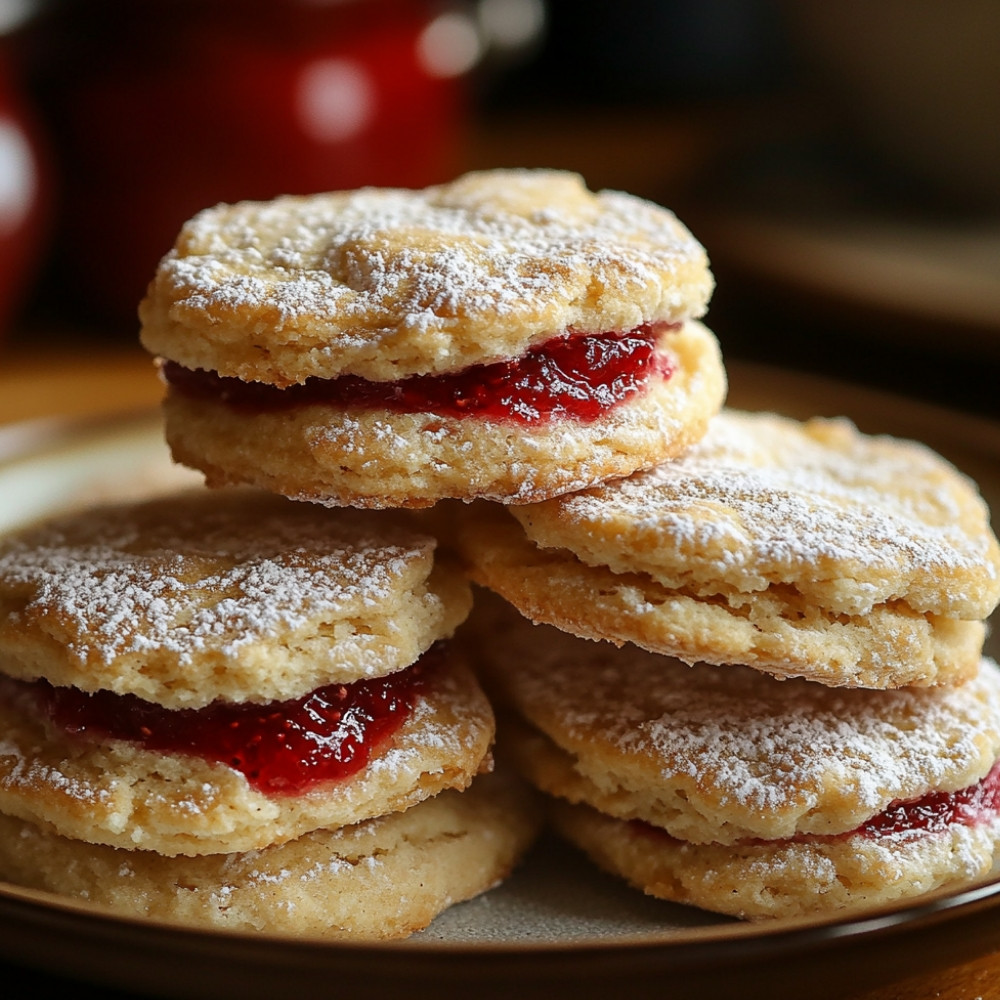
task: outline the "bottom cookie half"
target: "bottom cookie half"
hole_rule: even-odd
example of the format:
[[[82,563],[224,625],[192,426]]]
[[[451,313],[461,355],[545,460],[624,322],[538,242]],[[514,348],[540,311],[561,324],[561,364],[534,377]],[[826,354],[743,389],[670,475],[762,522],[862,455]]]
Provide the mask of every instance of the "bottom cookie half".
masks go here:
[[[977,825],[951,824],[944,829],[902,836],[826,838],[749,843],[742,845],[693,844],[670,837],[660,829],[607,816],[588,807],[557,801],[553,803],[553,821],[558,830],[603,869],[622,878],[649,895],[746,919],[798,917],[871,909],[969,882],[989,872],[1000,841],[1000,818]]]
[[[0,877],[26,887],[57,892],[121,914],[217,929],[314,936],[329,939],[374,940],[400,938],[426,926],[447,906],[482,893],[507,876],[532,841],[538,828],[536,805],[526,789],[504,774],[481,775],[466,792],[447,791],[408,810],[338,830],[320,830],[283,844],[247,853],[171,858],[148,851],[133,851],[88,844],[51,834],[20,820],[0,815]]]

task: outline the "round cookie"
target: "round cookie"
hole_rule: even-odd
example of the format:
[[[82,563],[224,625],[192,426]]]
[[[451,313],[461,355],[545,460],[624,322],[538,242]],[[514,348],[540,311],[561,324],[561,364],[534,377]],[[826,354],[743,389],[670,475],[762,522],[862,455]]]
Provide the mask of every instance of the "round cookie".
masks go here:
[[[296,499],[334,506],[348,504],[360,507],[426,507],[442,498],[489,499],[510,503],[528,503],[629,473],[681,452],[702,436],[725,395],[725,379],[715,339],[700,323],[689,322],[679,331],[666,331],[660,338],[660,354],[671,358],[674,374],[593,421],[558,420],[531,426],[427,412],[401,413],[355,406],[336,408],[323,404],[273,410],[249,411],[170,389],[164,404],[166,435],[174,460],[203,471],[210,486],[250,484]]]
[[[713,284],[704,251],[669,211],[617,192],[590,193],[576,175],[550,171],[491,171],[420,191],[373,189],[216,207],[190,220],[161,264],[140,307],[143,345],[165,360],[167,438],[176,459],[204,472],[210,485],[248,484],[330,506],[421,507],[445,498],[533,502],[656,464],[698,440],[725,397],[725,376],[717,341],[696,319],[704,313]]]
[[[491,888],[508,874],[531,842],[538,826],[537,805],[520,785],[505,775],[482,775],[464,792],[447,791],[405,811],[337,830],[319,830],[289,842],[246,853],[170,859],[148,851],[128,851],[67,840],[13,818],[0,816],[0,878],[33,888],[58,892],[122,914],[216,929],[353,940],[398,939],[426,926],[443,908]]]
[[[435,541],[394,515],[326,510],[253,491],[193,491],[144,502],[99,506],[54,518],[0,540],[0,810],[71,838],[174,855],[254,849],[322,827],[347,825],[410,806],[447,788],[463,788],[488,762],[495,725],[491,708],[472,674],[444,641],[467,614],[472,596],[458,569],[435,557]]]
[[[584,637],[632,643],[691,662],[742,663],[781,677],[800,676],[829,685],[881,688],[954,682],[976,671],[985,632],[982,621],[1000,600],[1000,547],[989,526],[988,510],[972,483],[924,446],[889,438],[864,436],[846,421],[814,419],[803,424],[773,415],[723,411],[713,420],[707,435],[684,456],[628,478],[505,513],[483,506],[461,531],[461,547],[475,580],[500,593],[527,616]]]
[[[387,675],[412,663],[436,640],[449,636],[468,613],[472,596],[459,570],[435,555],[435,540],[392,516],[355,511],[329,511],[248,490],[193,491],[147,502],[106,505],[62,516],[0,539],[0,673],[25,680],[44,678],[56,685],[131,694],[170,708],[202,707],[215,700],[268,702],[298,697],[322,685]]]
[[[590,193],[576,174],[541,170],[499,170],[466,174],[453,182],[422,190],[368,189],[216,206],[190,219],[159,266],[140,306],[141,340],[149,351],[189,367],[280,387],[349,373],[380,383],[411,375],[446,373],[523,354],[529,348],[568,330],[594,333],[635,328],[654,321],[675,323],[704,314],[713,285],[704,250],[670,211],[618,191]]]
[[[482,641],[489,680],[508,714],[502,734],[509,756],[529,781],[558,800],[551,810],[557,828],[604,867],[654,895],[743,917],[788,916],[887,903],[987,873],[1000,841],[1000,669],[984,659],[976,676],[961,686],[880,691],[833,689],[799,679],[781,682],[747,668],[693,667],[637,649],[583,641],[555,629],[507,620],[503,645],[487,630]]]

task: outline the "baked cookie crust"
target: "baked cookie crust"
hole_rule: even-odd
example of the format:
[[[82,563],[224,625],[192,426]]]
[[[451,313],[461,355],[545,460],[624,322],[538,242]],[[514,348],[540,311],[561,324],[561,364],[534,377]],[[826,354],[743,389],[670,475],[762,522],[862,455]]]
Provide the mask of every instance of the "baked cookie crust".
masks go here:
[[[775,840],[802,835],[836,835],[854,830],[893,803],[967,788],[987,775],[1000,753],[1000,669],[984,659],[976,676],[961,686],[880,691],[834,689],[803,680],[779,681],[747,667],[689,666],[640,649],[580,640],[547,626],[532,626],[509,618],[500,633],[484,634],[482,658],[489,688],[517,721],[506,730],[508,751],[525,776],[544,791],[621,818],[644,820],[687,842],[732,845],[748,838]]]
[[[501,594],[527,616],[584,637],[632,643],[691,662],[740,663],[783,677],[800,676],[829,685],[880,688],[957,682],[975,672],[986,631],[982,622],[1000,600],[1000,547],[989,526],[989,513],[973,484],[930,450],[906,441],[861,435],[844,420],[813,420],[803,424],[772,415],[724,411],[712,420],[707,435],[683,457],[624,479],[534,505],[511,507],[507,516],[483,505],[461,531],[461,547],[474,579]]]
[[[940,832],[918,836],[878,839],[856,836],[841,840],[731,846],[687,844],[608,816],[584,806],[553,801],[549,817],[561,835],[584,851],[599,867],[622,878],[649,895],[745,919],[790,918],[864,910],[892,904],[941,889],[965,885],[989,873],[1000,842],[1000,821],[974,826],[955,824]]]
[[[276,411],[250,412],[170,389],[165,404],[166,435],[175,460],[204,472],[209,486],[250,484],[290,497],[331,506],[384,507],[424,507],[444,498],[468,500],[483,498],[515,504],[533,502],[639,470],[682,451],[701,438],[725,398],[726,378],[715,336],[698,322],[662,334],[659,347],[675,368],[669,380],[652,379],[647,388],[593,421],[559,420],[528,426],[471,416],[467,418],[321,404]]]
[[[481,775],[465,792],[445,792],[402,812],[336,830],[319,830],[289,842],[255,851],[188,858],[169,858],[147,851],[128,851],[65,839],[13,818],[0,815],[0,878],[33,888],[57,892],[118,913],[196,927],[342,940],[380,940],[400,938],[425,927],[446,907],[487,890],[507,876],[533,840],[539,824],[539,809],[526,789],[506,775]]]
[[[162,753],[120,740],[94,741],[72,736],[47,722],[30,696],[8,685],[0,689],[0,813],[18,817],[67,838],[129,849],[137,848],[171,856],[246,851],[289,840],[315,829],[345,826],[413,806],[443,790],[466,787],[477,773],[490,767],[495,725],[492,709],[470,669],[455,656],[426,672],[412,709],[389,741],[376,747],[365,769],[348,778],[320,785],[298,795],[268,795],[253,788],[238,770],[188,754]]]
[[[249,490],[221,492],[195,490],[143,503],[102,506],[56,518],[0,540],[0,672],[23,680],[43,678],[56,685],[133,694],[169,708],[201,707],[215,700],[267,702],[293,699],[324,685],[387,675],[412,663],[437,640],[449,636],[468,613],[472,596],[459,568],[435,557],[435,539],[388,514],[380,518],[358,511],[327,511]]]
[[[569,330],[591,333],[631,329],[653,321],[678,322],[704,314],[713,284],[704,250],[669,210],[621,192],[589,192],[578,175],[546,170],[498,170],[467,174],[450,183],[422,190],[370,189],[216,206],[190,219],[161,263],[140,306],[141,340],[150,351],[186,366],[279,386],[349,373],[374,381],[393,381],[409,375],[451,372],[473,365],[520,356],[531,346]]]

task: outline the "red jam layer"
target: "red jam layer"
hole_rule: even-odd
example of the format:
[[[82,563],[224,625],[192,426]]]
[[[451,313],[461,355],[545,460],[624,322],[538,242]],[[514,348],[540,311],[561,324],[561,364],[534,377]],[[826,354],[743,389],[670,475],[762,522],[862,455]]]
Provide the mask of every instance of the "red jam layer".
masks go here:
[[[1000,811],[1000,762],[998,762],[984,778],[976,784],[953,793],[933,792],[911,802],[894,803],[861,826],[856,833],[862,836],[876,838],[911,832],[940,832],[955,824],[974,826],[987,822]]]
[[[262,383],[250,382],[205,371],[193,371],[168,360],[162,368],[169,385],[186,395],[217,400],[242,411],[261,412],[318,404],[427,413],[451,417],[474,416],[485,419],[531,425],[562,418],[590,422],[642,391],[653,377],[668,379],[673,373],[671,359],[655,348],[666,325],[648,324],[625,333],[565,336],[548,341],[513,360],[473,366],[453,374],[412,376],[395,382],[372,382],[350,374],[333,379],[308,378],[304,383],[282,389]]]
[[[262,705],[215,702],[201,709],[170,710],[128,694],[121,695],[106,691],[90,693],[67,687],[54,687],[41,680],[31,685],[52,721],[70,734],[97,740],[122,739],[162,753],[188,754],[227,765],[244,774],[252,787],[268,795],[298,795],[320,784],[344,779],[364,769],[373,754],[398,730],[411,712],[429,671],[442,657],[436,647],[407,669],[382,678],[325,686],[299,699]]]
[[[931,792],[915,800],[896,802],[852,831],[834,835],[812,835],[804,834],[781,840],[769,840],[750,838],[739,842],[741,846],[790,843],[794,842],[809,843],[835,842],[858,836],[873,839],[909,834],[940,833],[954,825],[977,826],[991,821],[1000,811],[1000,760],[984,778],[976,784],[955,792]],[[632,821],[633,825],[647,834],[672,839],[663,829],[641,821]]]

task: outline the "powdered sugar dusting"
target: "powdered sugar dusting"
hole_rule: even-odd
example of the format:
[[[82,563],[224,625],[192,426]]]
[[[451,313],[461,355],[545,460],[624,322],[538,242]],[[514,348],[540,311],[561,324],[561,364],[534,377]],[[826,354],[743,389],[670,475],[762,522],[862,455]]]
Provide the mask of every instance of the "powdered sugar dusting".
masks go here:
[[[0,788],[4,792],[20,789],[31,791],[40,788],[46,788],[62,796],[84,803],[109,805],[114,799],[115,783],[105,787],[99,786],[82,779],[75,779],[57,767],[51,766],[30,755],[26,756],[23,749],[12,741],[5,740],[0,743],[0,760],[4,761],[0,781]]]
[[[720,813],[740,816],[747,829],[780,824],[790,815],[807,829],[822,833],[830,815],[849,813],[848,830],[894,800],[913,798],[933,789],[956,790],[984,776],[1000,752],[1000,672],[994,662],[983,659],[978,675],[962,687],[881,691],[829,688],[801,680],[778,681],[745,667],[699,665],[694,668],[632,648],[580,641],[544,626],[518,638],[516,649],[533,649],[503,680],[513,694],[517,708],[560,745],[579,755],[579,768],[622,775],[631,765],[647,776],[655,767],[662,789],[684,787],[692,801],[706,795]],[[770,837],[790,835],[787,829],[767,832]]]
[[[566,293],[561,283],[567,272],[582,269],[616,285],[623,292],[656,280],[660,272],[701,253],[700,247],[665,209],[626,195],[607,193],[598,196],[600,208],[584,220],[553,207],[527,217],[509,209],[498,196],[493,203],[453,201],[436,188],[423,191],[365,189],[345,195],[307,199],[284,198],[265,205],[244,204],[221,218],[218,210],[206,210],[188,224],[188,239],[203,251],[196,256],[169,255],[162,265],[177,285],[189,289],[187,305],[203,308],[223,304],[236,309],[273,306],[283,323],[305,315],[342,317],[353,312],[359,319],[386,308],[401,316],[399,326],[419,329],[463,310],[493,309],[502,314],[520,309],[524,303]],[[408,230],[436,234],[434,242],[390,249],[391,235]],[[508,184],[528,187],[531,174],[511,173]],[[281,232],[272,242],[261,235]]]
[[[801,425],[766,414],[741,414],[727,410],[714,419],[704,440],[680,459],[605,486],[554,501],[560,526],[553,530],[547,516],[523,518],[529,532],[539,544],[568,546],[588,562],[608,553],[588,551],[587,534],[619,532],[622,558],[611,569],[644,571],[672,587],[682,579],[716,578],[751,592],[775,583],[800,583],[808,574],[836,589],[839,577],[850,582],[829,598],[844,601],[839,611],[865,613],[875,602],[904,594],[913,574],[929,577],[946,572],[975,574],[968,593],[949,594],[959,617],[982,618],[992,610],[1000,565],[984,506],[973,486],[935,454],[911,442],[861,436],[845,421],[813,421]],[[975,588],[985,586],[987,594],[976,603]]]
[[[741,670],[735,678],[726,668],[710,668],[716,673],[692,690],[683,684],[663,696],[656,717],[635,717],[616,739],[619,749],[630,754],[652,753],[668,769],[702,780],[709,773],[717,787],[721,804],[734,802],[749,810],[779,809],[821,775],[824,784],[850,793],[865,809],[877,810],[889,800],[910,795],[914,777],[935,789],[950,774],[973,765],[982,757],[976,725],[981,711],[977,698],[987,697],[989,722],[995,730],[1000,713],[1000,686],[993,670],[974,692],[838,692],[793,681],[763,689],[759,674]]]
[[[0,579],[8,596],[19,591],[20,606],[8,610],[8,625],[35,620],[64,636],[71,655],[81,662],[111,663],[117,656],[154,650],[172,652],[181,666],[209,647],[229,657],[245,645],[295,629],[312,620],[364,613],[407,584],[415,563],[427,561],[433,545],[429,538],[381,531],[347,513],[340,518],[318,520],[313,511],[236,509],[223,502],[193,506],[100,509],[6,539],[0,549]]]
[[[704,314],[712,286],[704,250],[671,212],[647,201],[616,192],[589,193],[577,176],[553,171],[489,171],[425,190],[372,189],[224,205],[203,211],[185,225],[174,248],[163,259],[143,309],[143,341],[152,350],[194,367],[202,361],[195,340],[212,341],[212,370],[281,384],[344,371],[384,380],[421,372],[444,371],[520,353],[526,346],[571,328],[592,332],[631,328],[652,320],[678,321]],[[269,353],[236,357],[235,343],[266,339]],[[199,333],[178,341],[174,324]]]

